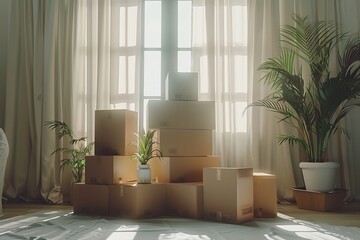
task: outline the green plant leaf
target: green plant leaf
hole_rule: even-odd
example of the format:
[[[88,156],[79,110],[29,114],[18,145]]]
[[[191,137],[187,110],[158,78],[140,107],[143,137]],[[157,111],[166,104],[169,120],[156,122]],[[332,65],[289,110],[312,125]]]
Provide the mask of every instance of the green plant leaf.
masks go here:
[[[298,136],[290,135],[281,135],[277,138],[279,143],[287,142],[291,144],[298,144],[306,153],[309,161],[324,161],[330,138],[340,129],[348,138],[350,133],[340,126],[340,121],[355,107],[360,107],[360,36],[351,37],[342,49],[339,43],[348,39],[348,33],[341,33],[334,22],[326,21],[318,21],[312,22],[307,18],[293,15],[295,25],[286,25],[281,30],[281,41],[284,45],[279,56],[270,58],[260,65],[259,69],[263,74],[262,80],[273,88],[273,93],[263,99],[249,105],[248,107],[263,107],[277,114],[278,120],[284,122],[298,131]],[[337,57],[338,68],[329,67],[332,54]],[[303,76],[302,67],[310,70],[309,74]],[[299,59],[296,63],[295,58]]]

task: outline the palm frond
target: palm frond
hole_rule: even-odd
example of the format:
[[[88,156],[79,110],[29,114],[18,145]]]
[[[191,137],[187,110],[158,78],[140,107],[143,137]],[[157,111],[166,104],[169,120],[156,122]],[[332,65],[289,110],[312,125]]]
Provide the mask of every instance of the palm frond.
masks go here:
[[[309,146],[307,142],[305,140],[293,135],[281,135],[277,137],[277,140],[279,144],[284,144],[282,143],[287,142],[291,145],[298,144],[307,152],[309,151]]]
[[[280,115],[279,119],[297,130],[299,136],[287,135],[281,135],[278,139],[279,143],[287,142],[291,144],[299,144],[306,152],[310,161],[324,161],[327,147],[331,136],[339,130],[349,138],[349,133],[340,126],[340,121],[355,107],[360,107],[360,36],[350,38],[341,53],[339,43],[347,38],[349,34],[340,32],[335,22],[325,21],[310,22],[308,18],[294,15],[294,26],[286,25],[281,30],[281,40],[285,45],[278,57],[270,58],[259,66],[259,70],[264,73],[262,80],[271,86],[274,92],[263,99],[249,105],[249,107],[263,107]],[[309,75],[303,77],[302,66],[295,68],[295,57],[300,58],[310,71]],[[335,74],[330,66],[330,58],[333,53],[337,54],[337,59],[340,70]]]
[[[85,167],[85,157],[91,154],[93,149],[94,143],[91,143],[87,145],[86,144],[87,137],[75,138],[72,130],[69,125],[61,121],[56,120],[52,121],[48,121],[44,123],[51,130],[58,130],[57,136],[59,140],[60,139],[68,135],[69,139],[69,143],[71,146],[71,148],[63,147],[58,148],[51,153],[51,155],[58,153],[63,153],[64,157],[60,162],[60,168],[64,169],[66,165],[72,167],[72,173],[76,182],[81,181],[82,174]]]
[[[66,123],[61,121],[55,120],[51,121],[46,121],[45,124],[50,130],[54,130],[57,129],[58,131],[58,139],[60,139],[65,136],[67,136],[71,139],[75,138],[74,137],[73,131],[71,129]]]

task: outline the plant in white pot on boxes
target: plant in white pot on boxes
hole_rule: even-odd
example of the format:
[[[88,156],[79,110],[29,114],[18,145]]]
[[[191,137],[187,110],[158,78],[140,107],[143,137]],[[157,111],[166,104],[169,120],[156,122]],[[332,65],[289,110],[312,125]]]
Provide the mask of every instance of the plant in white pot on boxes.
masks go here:
[[[267,59],[258,69],[264,72],[263,80],[272,86],[274,92],[265,98],[250,105],[264,107],[280,115],[280,121],[284,122],[297,130],[298,135],[286,134],[278,136],[278,143],[298,144],[305,151],[308,162],[301,162],[299,167],[302,167],[306,190],[325,192],[333,190],[335,186],[335,177],[339,163],[327,161],[327,152],[330,139],[338,129],[349,136],[345,129],[340,126],[340,120],[344,118],[353,107],[360,106],[360,38],[348,38],[346,34],[341,34],[334,22],[320,21],[311,23],[306,17],[294,16],[295,26],[284,25],[281,32],[282,40],[288,47],[283,47],[279,57]],[[327,174],[325,168],[332,170],[328,179],[324,178]],[[331,65],[331,60],[336,60],[336,66]],[[345,44],[341,46],[342,40],[346,40]]]
[[[139,161],[138,170],[138,183],[151,183],[151,169],[149,164],[147,162],[153,158],[161,158],[162,156],[161,150],[157,148],[158,142],[154,141],[154,136],[156,132],[156,130],[149,130],[145,132],[135,133],[135,135],[137,140],[136,145],[137,143],[137,152],[131,157]]]
[[[51,155],[58,153],[63,153],[63,159],[61,159],[60,166],[63,170],[65,166],[69,166],[72,168],[73,180],[75,182],[81,182],[83,177],[85,166],[85,156],[90,155],[92,151],[94,143],[86,144],[87,138],[85,137],[76,138],[72,130],[69,125],[63,122],[57,120],[52,121],[48,121],[44,124],[51,130],[57,130],[57,136],[59,140],[64,137],[67,137],[69,140],[68,144],[72,147],[64,147],[58,148],[54,151],[53,151]]]

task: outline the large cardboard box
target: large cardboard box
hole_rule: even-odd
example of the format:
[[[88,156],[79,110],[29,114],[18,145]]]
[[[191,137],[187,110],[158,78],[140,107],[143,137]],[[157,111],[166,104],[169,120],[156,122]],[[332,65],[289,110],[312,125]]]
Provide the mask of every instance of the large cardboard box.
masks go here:
[[[217,167],[221,165],[219,156],[206,156],[204,157],[163,157],[160,159],[154,159],[150,160],[150,164],[152,169],[152,176],[156,179],[161,183],[171,183],[194,182],[203,182],[203,169],[206,167]]]
[[[148,128],[160,129],[164,128],[169,129],[215,129],[215,101],[175,101],[153,100],[149,100],[147,108],[147,118]]]
[[[74,214],[86,214],[103,215],[105,216],[109,214],[109,185],[98,185],[79,183],[74,183],[72,191],[72,199]]]
[[[166,184],[166,195],[167,211],[167,215],[179,217],[192,218],[198,219],[203,217],[203,182],[198,182],[196,183],[172,183]]]
[[[163,156],[205,156],[212,155],[212,130],[192,130],[170,129],[158,129],[156,133],[156,139],[159,143],[159,148],[161,151]]]
[[[231,168],[219,167],[217,168],[205,168],[204,171],[204,218],[217,221],[233,223],[240,223],[252,220],[253,218],[253,168]]]
[[[253,173],[254,203],[254,217],[277,217],[277,196],[276,177],[275,175],[264,173]]]
[[[178,101],[184,100],[193,101],[198,101],[198,72],[169,72],[165,81],[165,100]]]
[[[131,158],[131,156],[100,156],[96,155],[94,156],[86,156],[85,161],[85,183],[90,184],[117,184],[123,181],[133,181],[137,180],[137,161]]]
[[[136,219],[141,218],[156,217],[160,216],[164,213],[165,207],[165,184],[121,184],[119,185],[110,185],[110,192],[109,209],[110,215]]]
[[[138,132],[137,131],[137,120],[138,116],[137,112],[132,111],[123,109],[121,110],[95,110],[95,155],[123,155],[130,156],[136,152],[136,144],[134,144],[136,140],[134,133]]]

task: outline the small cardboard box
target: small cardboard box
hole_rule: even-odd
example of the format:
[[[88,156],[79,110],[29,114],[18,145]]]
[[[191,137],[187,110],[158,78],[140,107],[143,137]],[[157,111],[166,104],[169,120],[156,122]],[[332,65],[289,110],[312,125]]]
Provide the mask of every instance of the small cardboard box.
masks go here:
[[[217,221],[233,223],[240,223],[252,220],[253,218],[253,168],[231,168],[219,167],[217,168],[205,168],[204,171],[204,218]]]
[[[74,214],[90,214],[101,215],[105,216],[109,214],[109,185],[98,185],[79,183],[74,183],[72,191],[72,199]]]
[[[345,199],[347,190],[345,189],[336,189],[330,192],[322,192],[308,191],[304,188],[298,187],[300,188],[293,188],[295,197],[297,204],[298,208],[308,210],[325,212],[330,211],[336,211],[341,209],[344,204]]]
[[[161,183],[172,183],[195,182],[202,182],[203,178],[203,168],[208,167],[217,167],[221,165],[219,156],[206,156],[204,157],[163,157],[160,159],[151,159],[150,163],[152,170],[152,176],[156,179]]]
[[[158,129],[156,132],[156,139],[159,144],[159,148],[161,151],[163,156],[205,156],[212,155],[212,130],[191,130],[169,129]]]
[[[86,156],[85,161],[85,184],[117,184],[123,181],[133,181],[137,179],[137,161],[131,158],[131,156]]]
[[[166,184],[166,196],[167,210],[167,214],[171,216],[190,218],[198,219],[202,218],[203,214],[203,185],[201,181],[197,183],[172,183]]]
[[[260,218],[267,217],[277,217],[277,196],[276,177],[275,175],[264,173],[253,173],[254,203],[254,217]]]
[[[160,216],[164,213],[165,207],[165,184],[121,184],[119,185],[110,185],[109,211],[111,215],[123,217],[136,219],[141,218],[156,217]]]
[[[123,109],[121,110],[95,110],[95,155],[122,155],[129,156],[133,155],[136,151],[136,144],[134,144],[136,140],[134,133],[138,132],[137,131],[137,112],[132,111]]]
[[[190,101],[198,101],[198,72],[169,72],[165,81],[165,100],[178,101],[183,101],[181,100]]]
[[[147,107],[147,118],[148,128],[157,129],[164,129],[162,128],[171,129],[215,129],[215,101],[175,101],[153,100],[149,100]]]

